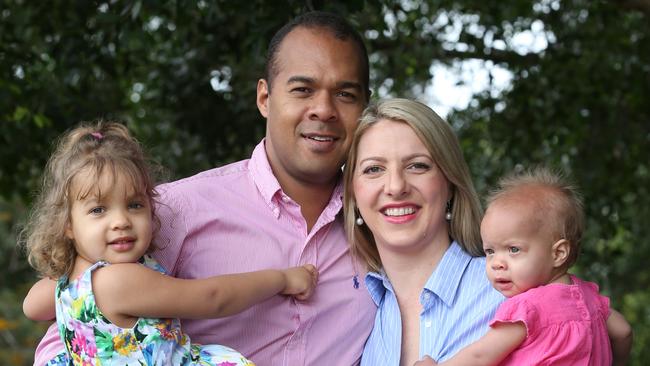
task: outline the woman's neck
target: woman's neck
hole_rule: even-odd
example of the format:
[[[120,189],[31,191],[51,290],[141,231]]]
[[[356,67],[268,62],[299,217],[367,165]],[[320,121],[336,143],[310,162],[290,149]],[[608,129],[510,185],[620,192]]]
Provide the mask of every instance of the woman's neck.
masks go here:
[[[450,244],[448,240],[441,243],[433,243],[416,252],[406,252],[379,250],[384,270],[390,281],[397,296],[419,296],[422,289],[446,252]]]

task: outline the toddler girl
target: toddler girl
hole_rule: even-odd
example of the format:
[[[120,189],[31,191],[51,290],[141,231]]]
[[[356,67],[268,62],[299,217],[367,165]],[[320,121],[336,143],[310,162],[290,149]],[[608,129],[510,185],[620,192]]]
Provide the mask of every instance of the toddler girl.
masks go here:
[[[615,363],[625,364],[631,348],[631,328],[619,312],[609,309],[609,299],[600,295],[596,284],[582,280],[566,272],[576,260],[584,226],[582,204],[574,188],[563,181],[562,177],[543,168],[503,179],[499,188],[488,197],[488,206],[481,225],[481,234],[486,258],[487,276],[495,288],[508,298],[499,308],[486,335],[440,365],[608,365],[612,365],[612,350]],[[415,365],[436,364],[428,357]]]
[[[222,317],[237,313],[276,294],[292,295],[298,300],[306,300],[311,294],[317,280],[317,270],[311,265],[280,270],[269,270],[192,280],[180,279],[166,276],[162,267],[146,254],[150,249],[156,220],[154,209],[156,194],[150,172],[150,167],[139,144],[122,125],[115,123],[100,123],[94,126],[81,126],[64,135],[47,165],[42,189],[24,233],[29,262],[43,277],[56,278],[56,320],[68,354],[51,363],[69,362],[81,365],[253,365],[240,354],[224,346],[191,344],[188,336],[182,333],[178,318]],[[23,305],[27,316],[33,318],[46,318],[52,311],[52,288],[47,286],[47,280],[41,280],[27,296]]]

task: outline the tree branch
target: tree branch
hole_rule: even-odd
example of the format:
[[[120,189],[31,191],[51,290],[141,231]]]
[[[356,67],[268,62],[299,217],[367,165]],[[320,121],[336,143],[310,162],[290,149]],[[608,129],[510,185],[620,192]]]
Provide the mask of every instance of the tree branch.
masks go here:
[[[429,55],[431,60],[435,60],[443,62],[448,61],[459,60],[478,59],[488,61],[493,61],[495,64],[504,63],[511,65],[518,65],[523,66],[536,64],[540,62],[541,56],[536,53],[529,53],[522,55],[513,51],[490,48],[485,48],[481,50],[470,50],[466,51],[450,50],[445,50],[439,45],[433,46]],[[422,46],[414,44],[406,44],[403,42],[384,39],[380,40],[374,40],[370,41],[372,51],[385,51],[389,54],[399,48],[401,53],[422,54]]]
[[[513,65],[531,65],[538,64],[541,58],[539,54],[535,53],[528,53],[523,55],[513,51],[507,51],[495,49],[488,49],[484,51],[455,51],[457,50],[444,51],[444,53],[448,58],[455,59],[479,59],[487,61],[492,61],[497,64],[502,63]]]

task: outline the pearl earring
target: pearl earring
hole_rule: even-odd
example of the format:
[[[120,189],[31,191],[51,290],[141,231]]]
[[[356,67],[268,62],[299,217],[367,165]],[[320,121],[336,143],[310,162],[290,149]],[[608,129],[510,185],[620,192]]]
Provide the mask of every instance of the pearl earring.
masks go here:
[[[447,221],[451,221],[452,217],[451,208],[451,200],[449,201],[447,201],[446,207],[446,211],[445,218]]]
[[[356,225],[360,226],[364,224],[364,220],[359,216],[355,221]]]

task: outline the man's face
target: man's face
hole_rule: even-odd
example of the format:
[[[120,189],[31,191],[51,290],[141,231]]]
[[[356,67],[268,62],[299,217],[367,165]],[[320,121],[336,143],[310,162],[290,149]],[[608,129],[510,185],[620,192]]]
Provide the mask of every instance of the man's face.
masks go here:
[[[272,169],[282,186],[303,184],[310,185],[329,184],[336,178],[347,154],[358,119],[366,103],[365,88],[362,84],[360,54],[354,43],[337,39],[328,30],[297,27],[288,34],[280,45],[276,59],[276,74],[270,87],[265,79],[258,81],[257,104],[262,115],[267,118],[266,150]]]

